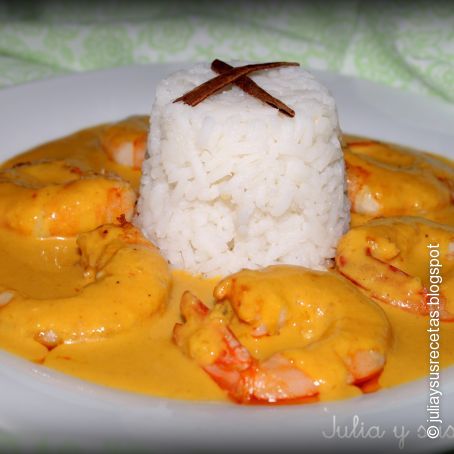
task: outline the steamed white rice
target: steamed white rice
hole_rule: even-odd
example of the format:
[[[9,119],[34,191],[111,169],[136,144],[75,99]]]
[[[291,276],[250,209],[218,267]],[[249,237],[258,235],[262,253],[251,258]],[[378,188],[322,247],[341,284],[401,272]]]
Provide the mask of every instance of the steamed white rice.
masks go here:
[[[297,66],[254,73],[251,78],[263,88],[295,110],[295,118],[290,118],[235,87],[230,87],[193,107],[173,100],[216,75],[207,64],[199,64],[188,70],[178,72],[159,83],[151,115],[149,154],[143,165],[143,174],[136,222],[149,239],[155,243],[174,267],[211,276],[228,274],[244,268],[254,269],[273,264],[295,264],[322,270],[333,256],[338,239],[346,231],[349,221],[349,208],[345,190],[344,163],[339,138],[338,121],[334,99],[312,75]]]

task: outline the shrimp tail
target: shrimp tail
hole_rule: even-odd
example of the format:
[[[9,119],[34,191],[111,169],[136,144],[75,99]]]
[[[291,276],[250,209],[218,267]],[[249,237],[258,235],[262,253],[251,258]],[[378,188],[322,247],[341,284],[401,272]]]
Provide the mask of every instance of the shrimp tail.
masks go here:
[[[226,327],[223,334],[223,348],[221,353],[216,359],[214,363],[203,368],[210,376],[222,389],[226,390],[230,397],[237,402],[242,403],[250,402],[253,396],[254,378],[258,369],[258,362],[252,357],[248,351],[238,340],[229,328]]]
[[[197,362],[202,369],[224,390],[233,401],[243,404],[260,403],[272,404],[277,403],[296,403],[318,394],[318,390],[311,379],[302,371],[298,369],[287,359],[283,355],[276,354],[261,362],[252,356],[248,350],[239,340],[228,326],[229,319],[229,312],[225,303],[216,303],[212,311],[196,297],[189,292],[185,292],[182,297],[180,307],[184,322],[176,324],[173,331],[173,340],[180,349]],[[199,345],[203,345],[202,351],[194,346],[193,340],[197,340]],[[205,347],[207,343],[211,345],[208,352]]]
[[[256,361],[227,326],[223,326],[219,319],[209,316],[210,312],[209,308],[195,296],[189,292],[185,292],[181,299],[180,308],[184,323],[178,323],[174,326],[173,335],[174,343],[191,357],[197,360],[202,368],[220,387],[226,391],[232,399],[238,402],[245,402],[249,400],[250,394],[250,385],[254,370]],[[217,336],[211,336],[218,342],[214,348],[218,353],[215,359],[210,364],[205,364],[198,354],[191,347],[191,339],[198,335],[200,337],[209,332],[215,332]]]

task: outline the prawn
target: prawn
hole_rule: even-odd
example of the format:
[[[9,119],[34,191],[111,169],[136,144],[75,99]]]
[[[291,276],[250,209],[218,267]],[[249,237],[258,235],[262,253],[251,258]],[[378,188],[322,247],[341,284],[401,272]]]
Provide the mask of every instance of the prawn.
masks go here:
[[[258,271],[244,270],[221,281],[214,290],[215,304],[211,310],[188,291],[182,296],[181,307],[183,322],[174,326],[173,340],[185,354],[196,361],[233,400],[239,403],[293,403],[316,397],[344,385],[361,387],[377,378],[383,369],[390,341],[390,325],[383,311],[373,302],[364,296],[340,276],[329,272],[318,272],[295,266],[272,266]]]
[[[141,168],[147,149],[147,142],[149,125],[149,121],[148,117],[138,116],[131,116],[119,122],[107,126],[101,137],[101,144],[108,157],[113,161],[119,164],[138,170]]]
[[[348,142],[344,150],[347,173],[348,194],[351,205],[352,213],[362,216],[368,219],[386,216],[425,216],[443,209],[451,207],[454,196],[454,170],[447,163],[422,153],[418,154],[374,141],[355,142]]]
[[[114,175],[100,174],[85,172],[78,167],[61,160],[23,163],[0,173],[0,226],[22,234],[43,238],[54,236],[68,237],[89,231],[103,224],[116,223],[118,218],[124,218],[128,221],[132,219],[137,195],[129,183]]]
[[[1,294],[3,303],[0,307],[0,328],[13,330],[23,337],[32,338],[50,349],[60,344],[91,340],[115,334],[129,328],[139,321],[150,316],[160,310],[167,301],[171,278],[167,263],[154,246],[144,238],[138,229],[126,222],[121,226],[103,225],[90,232],[79,235],[77,242],[81,252],[80,264],[86,275],[86,284],[73,296],[50,299],[36,299],[23,296],[17,292],[4,290]]]
[[[353,228],[341,238],[336,251],[336,264],[338,271],[374,300],[389,304],[419,315],[428,315],[431,309],[428,296],[429,282],[428,267],[431,260],[429,244],[438,245],[439,261],[442,265],[442,277],[441,294],[441,320],[454,320],[454,228],[446,225],[415,217],[392,217],[371,221],[364,225]]]

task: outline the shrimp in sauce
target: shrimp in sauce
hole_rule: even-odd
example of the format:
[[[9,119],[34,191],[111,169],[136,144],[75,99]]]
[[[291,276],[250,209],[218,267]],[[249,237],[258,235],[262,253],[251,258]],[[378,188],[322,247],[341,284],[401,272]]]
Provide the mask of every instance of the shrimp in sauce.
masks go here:
[[[83,170],[63,160],[52,160],[23,163],[0,172],[0,226],[28,236],[43,238],[55,236],[68,237],[92,230],[100,225],[108,223],[117,223],[119,216],[131,221],[135,206],[136,194],[128,182],[115,175],[101,174]]]
[[[79,235],[77,242],[81,252],[80,263],[86,278],[85,285],[74,296],[44,299],[26,297],[14,291],[3,291],[5,303],[0,306],[0,326],[2,330],[10,329],[24,337],[33,338],[50,349],[62,343],[70,343],[98,339],[123,331],[131,327],[137,322],[151,316],[162,308],[168,300],[171,278],[167,263],[152,244],[131,224],[124,222],[122,226],[104,225],[90,232]]]
[[[374,299],[420,315],[429,315],[430,309],[428,302],[430,251],[428,244],[438,245],[442,276],[441,293],[441,319],[454,321],[454,227],[436,223],[422,218],[412,217],[400,217],[398,218],[387,218],[371,221],[364,225],[353,228],[340,239],[336,255],[336,263],[338,271],[369,296]]]
[[[108,125],[101,135],[101,144],[108,157],[113,161],[124,166],[130,167],[136,170],[140,169],[146,153],[149,124],[148,118],[141,116],[131,116],[122,121]]]
[[[347,281],[333,273],[312,271],[295,266],[274,266],[258,271],[244,270],[221,281],[214,290],[215,303],[212,311],[194,296],[188,293],[184,294],[181,303],[181,312],[185,322],[174,327],[174,341],[185,353],[199,364],[233,400],[242,403],[271,403],[296,402],[340,386],[361,386],[379,376],[385,364],[391,332],[387,318],[379,307],[355,289]],[[255,350],[258,344],[264,344],[263,351]],[[331,289],[328,297],[326,287]]]
[[[441,159],[422,153],[417,154],[397,147],[393,147],[374,141],[349,141],[344,148],[344,153],[347,171],[348,195],[350,200],[353,226],[373,218],[395,216],[421,216],[436,220],[445,215],[452,216],[454,193],[454,168],[449,164]]]

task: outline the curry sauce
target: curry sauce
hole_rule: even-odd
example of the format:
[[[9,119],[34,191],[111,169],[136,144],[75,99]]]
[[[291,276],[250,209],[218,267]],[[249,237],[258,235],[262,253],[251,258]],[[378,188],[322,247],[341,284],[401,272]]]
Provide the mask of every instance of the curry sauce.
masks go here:
[[[114,388],[156,396],[180,399],[226,401],[227,395],[196,362],[182,352],[172,339],[175,324],[181,323],[180,302],[183,294],[188,291],[197,296],[207,307],[212,307],[220,279],[208,279],[177,270],[169,271],[167,287],[165,270],[159,281],[168,295],[150,316],[139,317],[124,329],[107,333],[84,341],[70,338],[66,342],[44,343],[7,323],[2,325],[0,305],[0,347],[24,358],[77,377]],[[55,233],[40,226],[39,235],[33,236],[26,230],[13,227],[27,225],[26,219],[18,221],[16,215],[11,224],[0,223],[0,290],[7,289],[37,302],[68,299],[82,294],[88,282],[95,279],[81,263],[81,244],[75,236]],[[362,300],[374,299],[379,320],[382,313],[390,328],[386,362],[378,384],[384,388],[398,385],[427,375],[429,357],[428,314],[417,314],[394,306],[385,300],[362,293],[336,271],[332,271],[334,284],[320,288],[316,298],[329,300],[345,292],[345,299],[353,298],[348,287]],[[36,192],[37,181],[45,180],[51,171],[64,183],[73,180],[71,168],[108,178],[115,173],[127,181],[136,192],[139,188],[140,170],[115,163],[103,149],[102,138],[108,125],[101,125],[43,145],[10,159],[1,169],[19,169],[29,162],[43,162],[42,168],[33,168],[33,174],[21,175],[22,187]],[[439,161],[434,157],[439,179],[429,176],[431,191],[426,194],[430,208],[426,217],[449,225],[453,224],[451,200],[445,186],[439,188],[439,182],[450,178],[453,169],[447,161]],[[240,325],[232,326],[235,334],[257,358],[265,357],[278,348],[288,349],[293,345],[307,345],[310,340],[298,340],[294,329],[282,330],[274,345],[267,336],[252,339],[243,333]],[[440,358],[442,368],[454,364],[454,351],[447,346],[454,344],[454,323],[441,322],[440,335],[442,340]],[[363,190],[358,201],[366,209],[354,215],[354,223],[358,225],[375,217],[396,216],[396,211],[383,214],[384,206],[378,207]],[[427,164],[420,164],[404,177],[405,191],[392,193],[394,198],[408,198],[414,180],[418,186],[424,187]],[[321,400],[344,399],[362,394],[359,386],[347,385],[330,387],[320,396]],[[318,366],[326,377],[339,373],[339,365],[329,355],[319,357]],[[393,155],[388,148],[384,159],[403,168],[411,165],[402,154]],[[423,195],[417,205],[401,201],[411,215],[424,216]],[[132,251],[123,257],[124,270],[140,267]],[[124,300],[141,298],[141,289],[128,288],[128,294],[121,295]],[[368,330],[367,318],[358,317],[358,338]],[[8,196],[16,204],[28,197],[10,190]],[[366,167],[375,156],[370,147],[367,151]],[[67,166],[47,166],[48,161],[66,162]],[[96,318],[102,309],[93,303],[92,314]],[[293,284],[291,279],[284,284],[290,292]],[[350,158],[351,165],[360,165],[354,156]],[[361,241],[368,233],[350,241]],[[392,201],[392,211],[400,201]],[[63,321],[65,308],[59,308]],[[86,198],[94,198],[88,190]],[[347,143],[356,139],[345,137]],[[446,260],[452,260],[447,251]],[[285,275],[285,266],[280,272]]]

